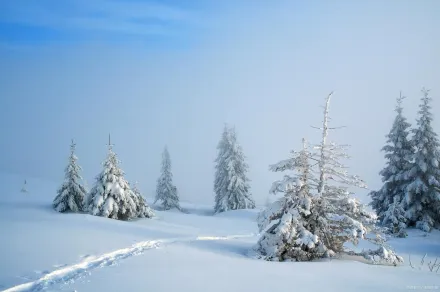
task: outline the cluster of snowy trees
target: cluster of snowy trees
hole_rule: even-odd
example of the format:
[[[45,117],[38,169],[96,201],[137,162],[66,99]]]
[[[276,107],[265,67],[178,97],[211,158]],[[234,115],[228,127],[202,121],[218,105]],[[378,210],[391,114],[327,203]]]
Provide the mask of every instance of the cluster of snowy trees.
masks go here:
[[[119,166],[119,160],[114,152],[109,137],[108,154],[103,164],[103,168],[96,178],[95,184],[91,190],[87,191],[80,173],[82,168],[78,165],[75,150],[76,144],[72,140],[69,162],[65,170],[65,180],[59,189],[53,203],[54,209],[60,212],[87,212],[93,215],[122,220],[129,220],[135,218],[153,218],[154,213],[135,185],[130,185],[124,177],[124,173]],[[235,129],[225,126],[218,148],[219,152],[217,160],[214,186],[215,194],[215,213],[231,210],[250,208],[256,208],[250,192],[249,180],[246,175],[248,169],[242,149],[237,140]],[[177,188],[173,182],[173,175],[171,169],[171,159],[166,146],[162,155],[161,174],[157,181],[156,193],[154,203],[159,202],[163,210],[177,209],[181,211]]]
[[[371,205],[375,212],[369,212],[363,204],[353,196],[352,187],[366,188],[364,181],[357,176],[349,174],[343,160],[349,158],[346,152],[346,146],[329,141],[329,131],[336,128],[329,127],[329,108],[332,92],[326,99],[323,122],[321,128],[321,141],[317,144],[310,146],[304,138],[302,150],[292,152],[292,157],[270,166],[270,170],[276,172],[290,171],[281,180],[274,182],[270,192],[274,194],[283,193],[282,197],[267,206],[258,216],[258,225],[261,236],[255,248],[260,257],[269,260],[283,261],[287,260],[306,261],[347,253],[362,256],[374,262],[378,260],[394,264],[401,263],[403,259],[386,246],[382,236],[383,226],[397,236],[406,236],[405,227],[414,226],[426,231],[440,225],[440,144],[431,124],[433,119],[431,111],[429,91],[424,88],[416,128],[411,130],[411,126],[403,115],[402,96],[397,99],[396,116],[386,144],[383,148],[388,165],[380,172],[383,183],[382,189],[370,193],[372,200]],[[52,204],[57,211],[87,212],[93,215],[123,220],[138,218],[150,218],[155,215],[135,185],[130,185],[126,180],[110,143],[107,157],[92,189],[88,192],[83,184],[75,152],[75,145],[72,141],[69,163],[65,170],[65,180]],[[235,128],[225,125],[218,147],[218,155],[216,159],[214,184],[215,200],[214,213],[231,210],[255,208],[247,175],[248,167],[243,150],[238,142]],[[155,203],[159,201],[164,210],[181,209],[177,188],[174,184],[169,152],[166,146],[162,155],[161,174],[157,181]],[[369,250],[358,253],[347,250],[346,242],[356,244],[363,238],[379,246],[377,250]]]
[[[293,157],[270,166],[271,170],[277,172],[290,171],[295,175],[286,174],[282,180],[274,183],[271,189],[273,193],[284,193],[283,197],[271,204],[259,214],[258,225],[261,236],[254,249],[260,257],[272,261],[308,261],[319,258],[329,257],[345,252],[357,253],[348,250],[344,244],[348,242],[355,244],[361,239],[368,240],[380,246],[375,250],[368,250],[357,254],[373,261],[383,261],[394,264],[404,261],[386,246],[379,229],[376,227],[377,217],[373,212],[368,212],[365,205],[361,204],[348,189],[352,186],[366,188],[365,184],[358,176],[349,174],[342,161],[348,157],[345,151],[345,146],[328,141],[329,128],[329,104],[332,93],[326,99],[323,124],[321,128],[322,134],[320,144],[309,146],[303,139],[303,149],[299,151],[293,151]],[[376,236],[368,236],[369,232]]]
[[[75,149],[76,144],[72,140],[69,162],[65,170],[65,180],[59,189],[53,203],[53,208],[59,212],[87,212],[93,215],[122,220],[129,220],[135,218],[150,218],[155,215],[138,189],[136,184],[132,185],[124,178],[124,173],[119,166],[119,161],[113,149],[109,138],[108,152],[107,157],[103,163],[103,169],[97,176],[93,187],[88,193],[80,174],[81,168],[78,164]],[[169,154],[167,148],[164,149],[163,160],[162,173],[158,181],[156,198],[155,202],[160,200],[164,209],[179,208],[179,199],[177,195],[177,189],[172,182],[171,164]]]
[[[386,227],[395,235],[401,237],[406,237],[405,227],[414,226],[428,232],[434,227],[440,227],[440,145],[437,136],[432,127],[433,116],[431,112],[429,90],[422,89],[422,97],[418,112],[417,125],[414,129],[410,129],[411,125],[407,121],[403,114],[402,102],[405,97],[401,96],[397,99],[396,115],[393,125],[387,137],[387,144],[381,149],[385,152],[386,166],[380,173],[382,177],[383,185],[380,190],[369,193],[372,199],[371,206],[376,212],[382,225]]]
[[[370,212],[352,193],[352,187],[366,188],[364,181],[356,175],[349,174],[343,160],[349,158],[346,152],[347,147],[329,141],[329,131],[333,129],[329,125],[329,107],[332,93],[328,95],[325,103],[320,142],[310,146],[304,138],[302,150],[292,152],[292,157],[270,166],[270,170],[276,172],[289,172],[279,181],[274,182],[270,192],[274,194],[283,193],[282,197],[267,206],[258,216],[258,225],[261,236],[254,248],[261,258],[273,261],[308,261],[344,253],[362,256],[374,262],[379,261],[395,264],[403,262],[402,258],[394,253],[385,243],[382,226],[398,236],[406,237],[405,228],[413,225],[427,232],[440,224],[440,144],[432,126],[431,100],[428,89],[423,91],[416,128],[411,130],[411,126],[403,115],[402,96],[397,99],[396,116],[385,147],[386,167],[380,172],[383,182],[382,189],[370,193],[372,200],[371,205],[375,212]],[[88,192],[84,186],[75,154],[75,144],[72,140],[69,163],[65,170],[65,180],[52,204],[58,212],[87,212],[93,215],[122,220],[137,218],[150,218],[155,215],[135,185],[130,185],[125,178],[109,140],[108,155],[92,189]],[[218,155],[216,159],[214,186],[215,198],[214,213],[231,210],[255,208],[247,175],[248,167],[243,150],[238,142],[235,128],[225,125],[218,147]],[[181,210],[177,188],[174,184],[169,152],[166,146],[162,155],[161,174],[157,181],[155,203],[159,201],[164,210],[175,209]],[[358,253],[348,250],[346,243],[357,244],[362,238],[379,246],[377,250],[368,250]]]
[[[109,138],[108,154],[104,162],[102,171],[97,175],[95,183],[90,192],[87,192],[80,174],[81,168],[77,163],[77,158],[75,154],[75,144],[72,140],[69,162],[65,170],[65,180],[59,189],[53,203],[54,209],[60,212],[87,212],[93,215],[122,220],[129,220],[135,218],[150,218],[155,215],[139,191],[136,186],[131,186],[124,177],[124,173],[119,166],[119,162],[110,142]]]

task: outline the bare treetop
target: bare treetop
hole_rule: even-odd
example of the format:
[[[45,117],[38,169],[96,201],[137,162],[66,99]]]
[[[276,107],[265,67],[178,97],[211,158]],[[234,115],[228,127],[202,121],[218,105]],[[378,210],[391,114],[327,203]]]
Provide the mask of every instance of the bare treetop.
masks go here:
[[[111,143],[111,137],[109,133],[108,140],[108,146],[110,151],[114,145],[114,144]]]

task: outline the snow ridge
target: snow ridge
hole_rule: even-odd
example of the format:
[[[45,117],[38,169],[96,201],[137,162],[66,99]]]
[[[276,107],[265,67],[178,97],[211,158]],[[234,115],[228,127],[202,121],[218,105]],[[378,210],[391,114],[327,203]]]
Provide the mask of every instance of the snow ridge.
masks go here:
[[[247,234],[243,235],[211,236],[199,236],[184,238],[174,238],[153,240],[143,241],[132,245],[131,247],[119,249],[96,257],[87,258],[79,263],[64,267],[53,271],[34,281],[14,286],[2,291],[3,292],[22,292],[26,291],[31,292],[43,291],[53,285],[61,283],[71,282],[85,275],[89,275],[92,270],[113,265],[120,261],[130,257],[142,254],[147,250],[158,248],[166,244],[177,243],[181,242],[202,241],[227,240],[231,239],[251,237],[255,236],[255,234]]]

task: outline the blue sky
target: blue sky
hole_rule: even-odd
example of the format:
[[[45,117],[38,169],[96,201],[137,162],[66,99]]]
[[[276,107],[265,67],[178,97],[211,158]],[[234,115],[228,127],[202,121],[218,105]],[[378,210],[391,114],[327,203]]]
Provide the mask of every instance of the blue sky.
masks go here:
[[[288,157],[290,150],[300,147],[302,136],[316,143],[320,134],[310,127],[321,122],[321,106],[328,92],[336,90],[331,108],[335,125],[347,125],[332,137],[339,142],[352,144],[350,165],[353,172],[361,175],[373,189],[380,185],[379,172],[383,165],[383,155],[380,151],[393,119],[395,100],[401,89],[406,96],[404,112],[414,124],[422,85],[432,89],[434,114],[440,106],[438,101],[440,68],[440,18],[440,2],[435,0],[295,1],[263,1],[239,0],[216,1],[64,0],[4,0],[0,10],[0,116],[2,140],[0,147],[0,171],[16,173],[25,177],[39,177],[61,183],[71,138],[77,140],[78,158],[90,187],[105,155],[108,132],[112,134],[115,148],[130,181],[138,180],[145,195],[152,196],[159,173],[162,148],[167,144],[173,161],[174,177],[183,199],[211,203],[216,146],[225,122],[235,125],[239,139],[249,160],[252,190],[258,202],[264,202],[272,181],[281,176],[268,172],[268,165]],[[435,116],[434,129],[440,130],[440,117]],[[365,191],[358,193],[365,199]]]
[[[210,7],[199,1],[158,1],[154,2],[150,1],[135,0],[121,1],[117,0],[75,1],[70,0],[64,1],[45,0],[39,1],[19,0],[17,1],[3,1],[0,13],[0,42],[8,44],[12,43],[23,45],[38,45],[50,43],[66,43],[71,44],[98,40],[108,42],[117,42],[138,40],[144,42],[150,46],[166,44],[181,47],[187,43],[196,32],[201,32],[202,26],[198,26],[196,22],[201,21],[206,10],[210,12]]]

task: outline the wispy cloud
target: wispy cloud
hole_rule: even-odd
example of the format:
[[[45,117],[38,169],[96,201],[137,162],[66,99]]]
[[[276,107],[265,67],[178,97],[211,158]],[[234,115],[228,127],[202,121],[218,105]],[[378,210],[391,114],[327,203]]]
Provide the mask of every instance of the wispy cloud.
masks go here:
[[[185,9],[170,5],[166,5],[147,1],[96,0],[91,1],[79,0],[66,0],[62,1],[50,0],[31,1],[31,0],[18,0],[2,3],[2,9],[0,9],[0,22],[12,23],[24,25],[62,30],[102,31],[123,34],[139,35],[158,34],[167,34],[171,33],[175,30],[189,24],[194,23],[194,13]]]

